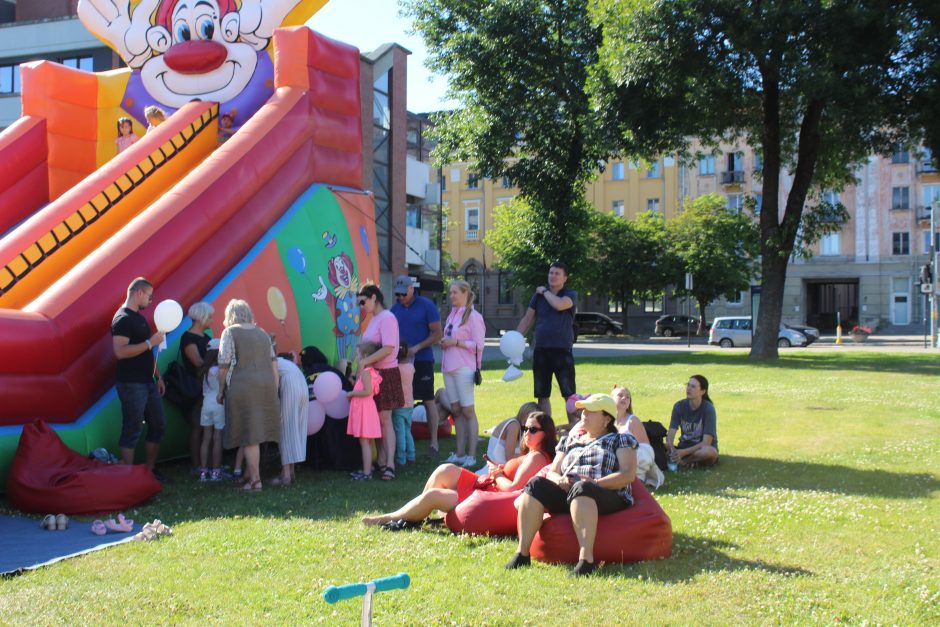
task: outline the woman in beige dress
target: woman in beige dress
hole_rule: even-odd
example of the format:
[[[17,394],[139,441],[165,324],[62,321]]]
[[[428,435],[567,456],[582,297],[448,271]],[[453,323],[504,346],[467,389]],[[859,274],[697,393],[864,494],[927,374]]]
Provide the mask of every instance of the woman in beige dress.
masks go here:
[[[255,324],[253,314],[248,304],[244,300],[232,299],[225,309],[224,329],[221,337],[219,357],[219,403],[224,403],[225,417],[224,443],[226,448],[242,447],[246,466],[245,490],[258,491],[262,489],[259,464],[260,453],[259,446],[262,442],[280,442],[280,413],[278,397],[278,370],[273,346],[267,333]]]

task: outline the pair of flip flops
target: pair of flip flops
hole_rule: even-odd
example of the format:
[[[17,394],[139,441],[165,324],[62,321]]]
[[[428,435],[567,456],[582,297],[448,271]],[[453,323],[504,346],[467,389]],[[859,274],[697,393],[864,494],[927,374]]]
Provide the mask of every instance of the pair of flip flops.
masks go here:
[[[44,517],[40,523],[41,528],[52,531],[59,530],[64,530],[68,528],[69,522],[69,518],[64,514],[52,515],[54,514],[49,514]]]
[[[423,524],[424,521],[411,521],[403,519],[396,519],[383,524],[381,528],[388,531],[401,531],[403,530],[420,528]]]
[[[124,515],[119,513],[117,520],[113,519],[101,520],[95,520],[91,525],[90,532],[96,535],[102,536],[106,534],[110,531],[116,533],[130,533],[133,529],[133,520],[125,519]]]
[[[158,518],[151,523],[146,523],[143,527],[141,531],[134,536],[134,540],[139,541],[152,541],[164,536],[171,536],[173,533],[171,528],[163,523]]]

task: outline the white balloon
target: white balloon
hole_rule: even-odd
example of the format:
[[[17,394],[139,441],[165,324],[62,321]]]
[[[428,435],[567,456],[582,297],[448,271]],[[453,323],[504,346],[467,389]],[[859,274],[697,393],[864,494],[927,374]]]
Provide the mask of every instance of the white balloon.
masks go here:
[[[502,378],[504,382],[509,382],[520,378],[523,376],[523,372],[519,369],[512,365],[507,368]]]
[[[348,417],[349,413],[349,400],[345,394],[340,394],[330,403],[326,405],[326,415],[331,418],[336,419],[340,419]]]
[[[313,384],[313,391],[317,400],[326,405],[335,400],[342,390],[342,384],[339,376],[335,373],[328,371],[318,374]]]
[[[514,363],[521,363],[524,353],[526,344],[524,336],[517,331],[508,331],[500,338],[500,349],[505,357]]]
[[[179,327],[183,317],[183,311],[181,306],[177,301],[167,299],[161,302],[157,305],[154,311],[154,322],[159,332],[168,333]]]

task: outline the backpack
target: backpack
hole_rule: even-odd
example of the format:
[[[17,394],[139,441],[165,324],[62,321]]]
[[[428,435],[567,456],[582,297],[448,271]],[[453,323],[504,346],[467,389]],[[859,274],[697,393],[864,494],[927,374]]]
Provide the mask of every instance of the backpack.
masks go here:
[[[643,425],[654,453],[655,464],[662,470],[666,470],[668,461],[668,453],[665,444],[664,439],[667,434],[667,430],[661,422],[653,421],[644,421]]]

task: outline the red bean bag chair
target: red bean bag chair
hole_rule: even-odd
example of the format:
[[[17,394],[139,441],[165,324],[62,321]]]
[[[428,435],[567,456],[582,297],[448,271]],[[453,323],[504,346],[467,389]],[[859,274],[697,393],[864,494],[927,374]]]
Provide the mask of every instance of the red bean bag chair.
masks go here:
[[[599,519],[594,549],[594,562],[621,563],[634,562],[668,557],[671,553],[672,539],[671,521],[640,480],[635,480],[632,487],[635,505],[622,511],[602,516]],[[545,519],[531,546],[531,555],[534,559],[545,562],[574,564],[578,561],[579,547],[570,516],[566,514],[547,514]]]
[[[476,535],[513,536],[517,535],[517,511],[513,504],[515,500],[521,494],[521,490],[506,492],[476,490],[453,510],[446,515],[445,524],[454,533],[464,533]]]
[[[412,437],[416,440],[426,440],[430,439],[430,430],[426,422],[412,422]],[[438,428],[438,438],[450,438],[452,435],[452,429],[454,425],[452,417],[448,416],[446,420],[441,421]]]
[[[145,465],[110,465],[83,456],[67,447],[52,428],[42,420],[24,426],[12,463],[6,485],[8,499],[13,506],[24,512],[47,513],[63,513],[71,515],[92,514],[124,510],[143,502],[160,492],[162,487]]]

